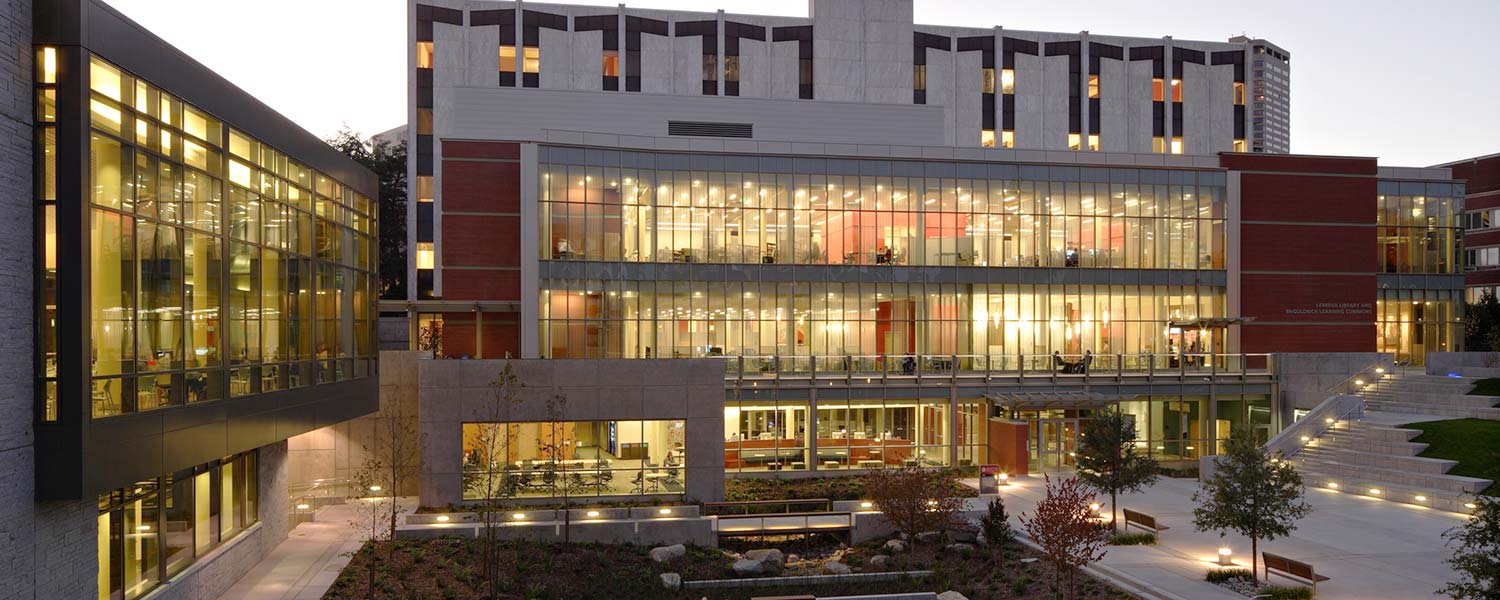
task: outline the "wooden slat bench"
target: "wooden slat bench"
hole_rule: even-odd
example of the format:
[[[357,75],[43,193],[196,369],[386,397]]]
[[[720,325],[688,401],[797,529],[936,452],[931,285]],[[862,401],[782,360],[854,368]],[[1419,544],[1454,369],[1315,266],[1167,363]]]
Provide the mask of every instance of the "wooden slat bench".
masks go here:
[[[1318,575],[1311,564],[1291,559],[1266,552],[1262,552],[1262,562],[1267,579],[1273,571],[1278,575],[1310,586],[1315,593],[1317,583],[1329,580],[1329,577]]]
[[[1149,515],[1128,509],[1122,509],[1127,529],[1132,525],[1148,531],[1159,536],[1161,532],[1170,528],[1160,523],[1153,517]]]

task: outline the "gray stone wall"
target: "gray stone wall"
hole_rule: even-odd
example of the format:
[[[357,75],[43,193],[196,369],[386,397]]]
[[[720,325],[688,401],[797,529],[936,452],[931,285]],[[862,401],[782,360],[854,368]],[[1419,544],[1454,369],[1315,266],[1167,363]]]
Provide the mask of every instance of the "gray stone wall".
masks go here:
[[[565,393],[568,399],[562,420],[576,421],[591,420],[677,419],[685,420],[685,498],[697,501],[718,501],[724,494],[723,443],[725,393],[722,362],[710,359],[654,360],[509,360],[522,385],[517,406],[501,405],[500,422],[546,421],[546,401],[555,393]],[[462,422],[492,421],[490,408],[497,399],[496,391],[490,384],[504,368],[506,360],[444,360],[422,359],[416,361],[421,439],[421,504],[437,507],[461,502]]]
[[[398,487],[398,495],[417,496],[418,446],[416,437],[417,403],[417,359],[430,353],[404,350],[380,352],[380,410],[376,413],[289,438],[288,478],[292,484],[305,483],[317,479],[349,479],[373,452],[382,458],[390,455],[385,450],[393,418],[405,420],[409,425],[409,436],[402,447],[411,449],[402,465],[407,475]]]

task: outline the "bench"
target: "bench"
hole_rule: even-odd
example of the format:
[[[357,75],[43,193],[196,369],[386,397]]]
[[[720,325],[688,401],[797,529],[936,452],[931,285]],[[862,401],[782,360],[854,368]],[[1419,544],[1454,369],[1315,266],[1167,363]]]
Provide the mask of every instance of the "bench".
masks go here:
[[[1316,592],[1316,586],[1318,582],[1327,581],[1329,577],[1318,575],[1311,564],[1298,561],[1266,552],[1262,552],[1262,562],[1267,579],[1274,570],[1277,575],[1308,585]]]
[[[1159,536],[1161,532],[1170,528],[1160,523],[1152,516],[1128,509],[1122,509],[1127,529],[1132,525],[1148,531]]]

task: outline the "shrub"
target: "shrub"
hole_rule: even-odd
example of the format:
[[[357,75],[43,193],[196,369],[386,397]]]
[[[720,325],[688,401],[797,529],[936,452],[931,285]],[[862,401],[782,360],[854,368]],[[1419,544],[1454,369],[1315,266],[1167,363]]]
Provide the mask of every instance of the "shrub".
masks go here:
[[[1280,586],[1271,585],[1260,588],[1260,594],[1269,595],[1270,600],[1311,600],[1314,596],[1313,590],[1309,588],[1297,586]]]
[[[989,502],[986,514],[980,518],[980,528],[984,535],[987,543],[994,547],[1001,547],[1012,541],[1014,535],[1008,520],[1008,516],[1002,499],[998,496]]]
[[[1250,570],[1241,568],[1231,568],[1229,569],[1212,569],[1207,572],[1206,581],[1217,584],[1236,579],[1251,580],[1255,580],[1255,575]]]
[[[912,535],[930,531],[944,531],[954,527],[959,523],[957,516],[964,506],[964,500],[955,490],[956,475],[952,472],[903,467],[877,470],[865,476],[864,485],[874,504],[897,530]]]
[[[1145,545],[1151,545],[1156,543],[1156,538],[1155,534],[1149,533],[1122,533],[1112,535],[1109,541],[1109,545],[1122,546]]]

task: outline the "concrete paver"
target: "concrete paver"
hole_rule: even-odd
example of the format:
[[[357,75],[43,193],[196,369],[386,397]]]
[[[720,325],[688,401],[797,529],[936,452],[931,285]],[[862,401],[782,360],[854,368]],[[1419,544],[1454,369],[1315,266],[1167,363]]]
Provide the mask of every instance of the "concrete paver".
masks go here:
[[[292,530],[284,541],[221,596],[221,600],[319,600],[332,585],[338,575],[361,545],[362,534],[352,523],[360,514],[352,503],[319,507],[314,521],[303,523]]]

